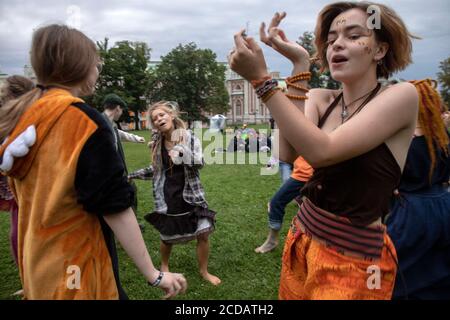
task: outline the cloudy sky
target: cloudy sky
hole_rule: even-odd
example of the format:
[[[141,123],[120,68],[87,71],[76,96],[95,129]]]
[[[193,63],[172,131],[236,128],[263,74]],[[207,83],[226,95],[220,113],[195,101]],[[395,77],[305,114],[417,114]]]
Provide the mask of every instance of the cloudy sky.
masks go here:
[[[199,47],[212,49],[217,55],[219,61],[225,61],[227,53],[233,45],[233,34],[248,25],[250,35],[256,36],[261,21],[269,21],[275,11],[285,11],[289,14],[282,24],[289,38],[295,39],[305,31],[313,31],[317,14],[324,5],[333,1],[327,0],[180,0],[119,1],[89,0],[55,1],[49,0],[31,1],[1,0],[0,5],[0,71],[9,74],[23,74],[23,65],[28,64],[28,54],[33,29],[44,24],[56,22],[68,23],[79,28],[94,40],[102,40],[107,36],[111,43],[122,40],[146,41],[152,49],[152,60],[158,60],[180,43],[195,42]],[[414,41],[413,65],[396,76],[410,79],[414,78],[435,77],[438,70],[439,62],[450,56],[450,0],[380,0],[379,2],[389,5],[402,17],[412,33],[418,35],[424,39]],[[288,75],[290,71],[290,64],[268,49],[264,49],[270,69],[280,71],[282,75]]]

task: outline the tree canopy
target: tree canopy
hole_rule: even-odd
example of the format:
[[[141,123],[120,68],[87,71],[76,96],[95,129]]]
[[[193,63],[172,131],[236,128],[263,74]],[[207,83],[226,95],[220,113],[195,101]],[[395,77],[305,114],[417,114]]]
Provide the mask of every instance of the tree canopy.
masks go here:
[[[182,117],[190,123],[196,120],[205,120],[204,112],[223,113],[229,109],[229,99],[225,84],[225,75],[226,67],[216,61],[216,54],[209,49],[198,49],[195,43],[191,43],[184,45],[179,45],[166,55],[162,59],[161,63],[156,67],[154,81],[152,86],[151,101],[164,100],[177,101],[183,114]]]
[[[449,57],[443,61],[440,62],[440,67],[441,71],[439,72],[438,73],[438,79],[441,87],[441,91],[440,92],[442,97],[448,108],[450,105],[450,57]]]
[[[136,114],[146,109],[147,99],[151,90],[151,79],[152,75],[148,67],[151,50],[146,43],[142,42],[121,41],[116,43],[113,47],[109,48],[109,41],[106,37],[103,42],[97,42],[98,49],[103,62],[103,68],[98,80],[95,95],[90,99],[90,103],[95,107],[102,111],[102,103],[104,96],[110,93],[115,93],[128,103],[128,108]],[[135,116],[136,128],[139,128],[139,121]],[[128,115],[124,113],[125,118]]]
[[[310,70],[312,74],[309,84],[311,88],[319,88],[338,89],[340,86],[340,84],[332,78],[329,71],[325,72],[320,72],[320,66],[316,63],[311,63]],[[307,50],[312,58],[316,52],[314,44],[314,33],[307,31],[305,31],[302,36],[299,37],[297,43]]]

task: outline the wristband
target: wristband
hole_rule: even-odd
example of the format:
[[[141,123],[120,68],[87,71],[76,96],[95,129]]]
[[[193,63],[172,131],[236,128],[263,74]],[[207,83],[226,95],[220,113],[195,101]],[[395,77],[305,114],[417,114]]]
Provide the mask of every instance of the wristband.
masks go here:
[[[159,275],[156,280],[152,282],[148,281],[148,284],[153,287],[157,287],[161,282],[162,279],[164,275],[164,273],[160,271]]]
[[[266,76],[258,80],[254,80],[250,81],[250,82],[254,89],[256,89],[262,85],[262,84],[268,80],[272,79],[272,77],[268,75],[269,76]]]

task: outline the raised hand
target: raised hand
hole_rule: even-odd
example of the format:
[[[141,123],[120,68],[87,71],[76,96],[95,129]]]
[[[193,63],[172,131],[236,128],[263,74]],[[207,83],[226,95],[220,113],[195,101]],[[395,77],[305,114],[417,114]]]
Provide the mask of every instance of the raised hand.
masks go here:
[[[234,36],[235,48],[231,50],[228,56],[228,59],[231,69],[240,75],[245,79],[249,81],[261,79],[268,75],[266,63],[262,50],[253,38],[245,37],[243,29]]]
[[[271,47],[278,52],[290,60],[294,64],[304,64],[305,66],[309,66],[309,61],[310,57],[308,51],[296,42],[295,41],[291,41],[286,37],[285,33],[279,26],[281,22],[286,16],[286,12],[278,13],[277,11],[274,15],[270,23],[266,34],[266,26],[264,22],[260,25],[260,40],[267,45]]]

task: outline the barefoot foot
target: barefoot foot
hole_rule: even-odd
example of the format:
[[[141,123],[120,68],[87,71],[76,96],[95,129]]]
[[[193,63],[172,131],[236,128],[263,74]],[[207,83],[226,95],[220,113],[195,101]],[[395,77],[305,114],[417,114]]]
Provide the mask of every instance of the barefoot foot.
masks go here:
[[[217,277],[207,272],[203,273],[201,273],[202,278],[208,281],[212,284],[217,286],[218,285],[221,283],[221,280]]]
[[[271,251],[275,249],[278,245],[278,241],[269,241],[265,240],[267,241],[263,243],[263,244],[255,249],[255,252],[258,253],[266,253]]]

